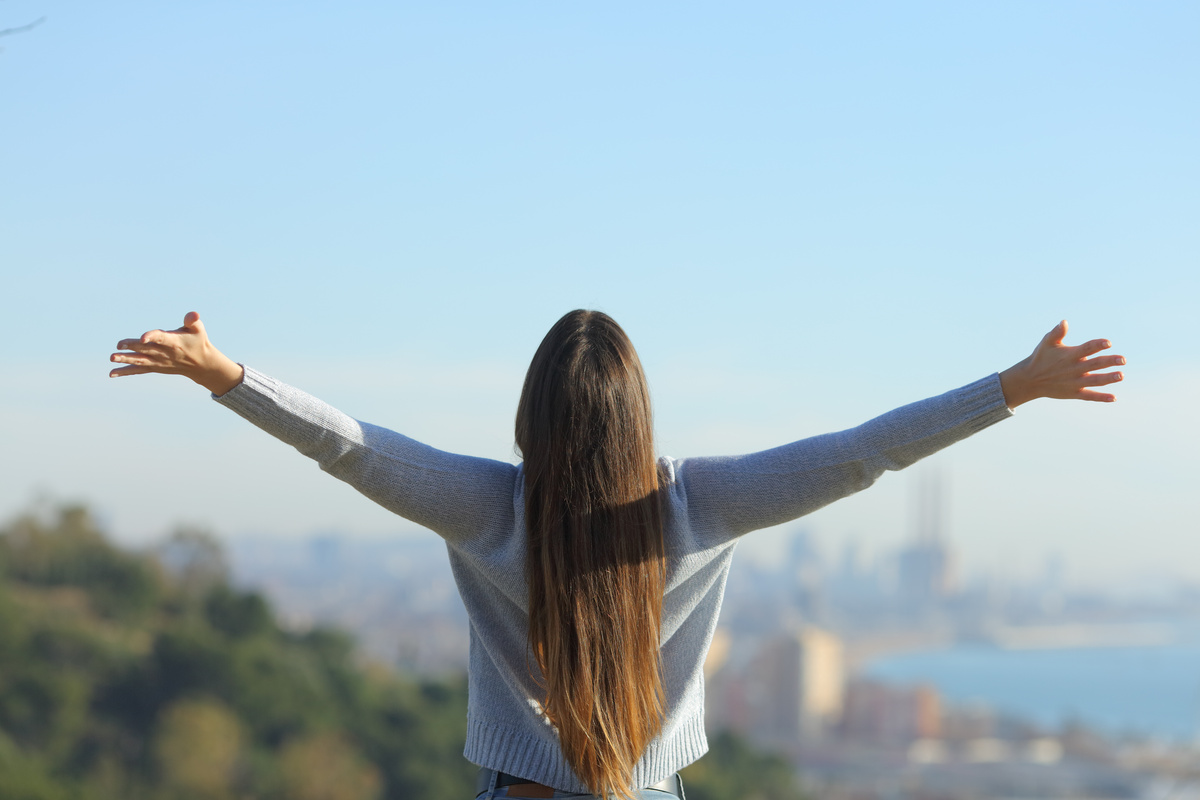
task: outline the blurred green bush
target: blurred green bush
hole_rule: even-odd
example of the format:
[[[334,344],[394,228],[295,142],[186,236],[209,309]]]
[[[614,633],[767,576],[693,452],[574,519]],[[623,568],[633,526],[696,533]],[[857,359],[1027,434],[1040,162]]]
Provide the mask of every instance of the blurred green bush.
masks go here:
[[[282,630],[265,598],[230,586],[219,543],[202,531],[182,530],[153,552],[133,552],[113,546],[84,507],[66,506],[48,514],[23,514],[0,529],[0,798],[6,800],[362,800],[472,797],[475,768],[461,757],[466,731],[466,678],[437,681],[409,679],[356,660],[353,641],[341,631],[319,628],[301,633]],[[787,765],[754,753],[733,736],[716,738],[713,753],[685,773],[689,796],[698,800],[788,799],[797,797]]]

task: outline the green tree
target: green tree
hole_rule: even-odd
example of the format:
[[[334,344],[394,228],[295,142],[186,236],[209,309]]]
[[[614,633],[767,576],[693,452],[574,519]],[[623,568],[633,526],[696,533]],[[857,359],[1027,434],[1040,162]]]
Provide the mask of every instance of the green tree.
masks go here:
[[[342,723],[342,716],[333,700],[319,664],[303,649],[285,645],[281,637],[274,641],[261,639],[244,642],[230,649],[233,658],[234,674],[231,698],[233,705],[252,726],[257,738],[272,747],[277,747],[289,738],[318,729]]]
[[[283,797],[289,800],[376,800],[380,794],[381,782],[378,768],[363,759],[360,753],[341,736],[333,733],[323,733],[290,741],[281,749],[279,761]]]
[[[804,795],[799,786],[795,770],[782,758],[753,750],[746,741],[733,732],[724,731],[717,734],[710,743],[710,751],[701,759],[681,772],[689,800],[803,800]]]
[[[8,590],[7,582],[0,566],[0,662],[6,661],[12,664],[18,654],[24,650],[28,634],[28,624],[25,616],[13,601]]]
[[[51,776],[46,769],[42,759],[29,757],[16,751],[10,742],[6,742],[0,733],[0,796],[6,800],[73,800],[72,794],[65,785]]]
[[[203,529],[185,526],[176,529],[166,541],[156,549],[155,554],[164,567],[172,576],[179,591],[187,597],[201,597],[213,587],[227,583],[229,576],[228,564],[221,542],[210,532]]]
[[[237,717],[226,706],[210,700],[183,700],[167,708],[163,713],[154,742],[154,755],[160,772],[162,784],[183,800],[222,800],[231,797],[242,746],[242,727]]]
[[[240,639],[262,635],[269,635],[277,632],[277,627],[266,601],[258,593],[244,593],[235,591],[225,584],[213,586],[204,599],[204,612],[206,620],[213,628],[231,639]]]
[[[144,690],[154,693],[155,705],[164,705],[187,696],[212,696],[228,700],[234,693],[234,653],[228,642],[205,625],[195,622],[189,622],[176,628],[159,632],[155,640],[150,658],[150,675]]]
[[[54,669],[47,669],[41,664],[25,661],[3,671],[0,681],[0,727],[22,750],[58,758],[68,751],[85,726],[88,711],[89,687],[84,678]]]
[[[146,557],[126,553],[110,545],[85,507],[68,505],[58,508],[54,519],[47,521],[34,514],[26,514],[11,522],[3,534],[3,565],[9,576],[22,582],[43,586],[72,586],[85,589],[95,610],[108,618],[132,621],[140,620],[157,604],[161,593],[161,577],[156,562]]]

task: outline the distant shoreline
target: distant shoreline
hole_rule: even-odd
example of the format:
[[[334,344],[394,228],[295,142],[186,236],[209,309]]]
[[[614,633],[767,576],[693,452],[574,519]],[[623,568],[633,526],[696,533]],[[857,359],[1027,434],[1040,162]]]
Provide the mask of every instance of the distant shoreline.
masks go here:
[[[846,641],[847,659],[853,671],[858,671],[877,661],[905,654],[939,651],[963,647],[993,648],[1004,651],[1105,649],[1114,648],[1163,647],[1185,643],[1191,639],[1183,624],[1159,622],[1133,623],[1079,623],[1023,626],[997,625],[966,633],[940,628],[849,637]]]
[[[989,644],[1005,650],[1047,650],[1165,646],[1180,643],[1183,639],[1178,626],[1162,623],[1115,623],[1111,624],[1082,624],[1015,626],[996,626],[983,632],[977,640],[969,637],[957,639],[958,644]]]
[[[1140,625],[1110,626],[1041,626],[1015,631],[1006,630],[993,641],[947,641],[940,647],[883,654],[859,665],[857,676],[902,685],[927,684],[952,704],[982,704],[998,712],[1053,728],[1075,720],[1116,735],[1132,732],[1181,741],[1196,741],[1200,733],[1200,642],[1192,625]]]

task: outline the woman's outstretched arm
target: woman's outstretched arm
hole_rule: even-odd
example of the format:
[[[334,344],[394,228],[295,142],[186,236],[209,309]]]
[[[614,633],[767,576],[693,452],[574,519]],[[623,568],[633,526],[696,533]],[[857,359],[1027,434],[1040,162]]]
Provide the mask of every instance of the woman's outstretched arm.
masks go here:
[[[184,317],[183,326],[173,331],[154,330],[144,333],[140,338],[119,340],[116,352],[110,356],[110,361],[128,365],[110,370],[110,377],[155,373],[184,375],[219,397],[243,382],[243,367],[222,354],[210,341],[198,313],[189,311]]]
[[[236,363],[219,352],[208,339],[198,315],[192,312],[185,317],[183,327],[174,331],[150,331],[138,339],[122,339],[111,361],[128,365],[111,370],[111,376],[157,373],[183,375],[210,390],[218,401],[252,423],[316,461],[323,470],[345,482],[388,510],[437,532],[453,544],[467,548],[474,543],[493,546],[512,531],[517,468],[509,463],[442,452],[390,430],[358,421],[310,395]]]
[[[672,491],[678,507],[686,507],[695,549],[717,545],[753,530],[788,522],[871,485],[884,471],[901,469],[1010,416],[1014,407],[1041,397],[1109,401],[1114,397],[1093,388],[1122,380],[1121,372],[1096,372],[1125,363],[1121,355],[1093,356],[1111,345],[1101,338],[1072,348],[1061,343],[1067,327],[1063,321],[1044,337],[1029,357],[1000,374],[994,374],[954,391],[901,407],[849,430],[809,438],[769,450],[742,456],[688,459],[675,462]]]

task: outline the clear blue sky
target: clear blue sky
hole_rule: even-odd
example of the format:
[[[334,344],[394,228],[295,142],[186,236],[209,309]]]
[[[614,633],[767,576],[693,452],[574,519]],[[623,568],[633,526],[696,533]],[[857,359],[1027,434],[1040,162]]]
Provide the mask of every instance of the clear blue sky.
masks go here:
[[[931,461],[949,483],[951,529],[968,567],[1033,571],[1051,551],[1063,554],[1077,580],[1124,580],[1158,570],[1200,578],[1196,404],[1200,367],[1192,342],[1200,293],[1200,47],[1200,6],[1189,2],[522,4],[99,3],[10,0],[0,6],[0,29],[47,16],[35,31],[0,39],[0,269],[3,273],[5,362],[0,403],[0,514],[17,513],[40,491],[91,503],[123,538],[142,542],[181,522],[208,525],[222,534],[401,531],[404,526],[183,383],[159,376],[109,382],[106,358],[115,340],[201,312],[216,343],[233,357],[316,393],[353,414],[453,450],[511,459],[511,419],[526,362],[551,322],[571,307],[600,307],[617,317],[638,344],[655,392],[661,450],[676,456],[756,449],[855,423],[898,404],[954,387],[1019,360],[1060,317],[1071,321],[1071,341],[1107,336],[1130,361],[1116,405],[1042,404]],[[874,489],[804,521],[832,549],[853,538],[869,550],[890,547],[909,533],[917,474],[888,476]],[[768,531],[746,541],[749,557],[769,557],[787,532]]]

